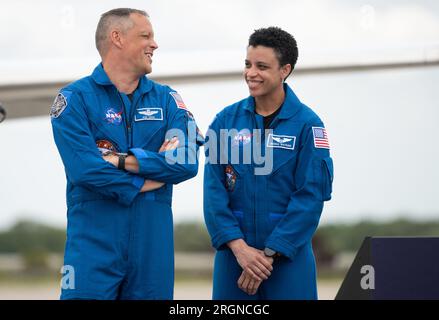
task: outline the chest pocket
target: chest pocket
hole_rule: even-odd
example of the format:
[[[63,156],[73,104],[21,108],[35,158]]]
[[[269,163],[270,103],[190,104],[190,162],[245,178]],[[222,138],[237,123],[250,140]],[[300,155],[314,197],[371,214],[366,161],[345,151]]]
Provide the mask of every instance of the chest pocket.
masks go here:
[[[299,145],[297,135],[291,134],[279,134],[274,132],[269,134],[266,141],[266,162],[271,160],[272,169],[271,173],[272,175],[285,171],[290,174],[293,172],[295,165],[295,159],[297,155],[298,145]]]
[[[296,166],[296,160],[300,145],[300,138],[303,124],[299,122],[289,121],[279,121],[277,125],[273,130],[273,132],[268,135],[266,139],[266,153],[271,152],[272,156],[272,175],[276,175],[282,173],[289,175],[292,175]]]
[[[152,151],[158,151],[165,139],[167,121],[166,120],[163,108],[143,108],[141,109],[137,109],[133,121],[133,145],[137,147]]]
[[[284,173],[292,175],[296,166],[297,151],[293,150],[277,149],[276,148],[272,150],[272,170],[271,175],[276,175]],[[266,155],[267,159],[268,161],[268,155]]]

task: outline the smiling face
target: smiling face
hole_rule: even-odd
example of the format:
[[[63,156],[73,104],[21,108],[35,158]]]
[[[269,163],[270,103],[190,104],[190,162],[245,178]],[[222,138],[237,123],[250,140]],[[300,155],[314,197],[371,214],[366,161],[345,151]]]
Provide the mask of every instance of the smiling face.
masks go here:
[[[134,23],[133,27],[127,30],[125,34],[122,35],[123,43],[123,55],[131,69],[132,72],[141,76],[151,73],[152,69],[152,59],[153,53],[158,47],[158,46],[154,39],[154,34],[152,26],[148,18],[139,14],[135,13],[130,15],[130,19]]]
[[[247,56],[245,62],[244,76],[249,88],[250,95],[256,98],[269,96],[283,90],[283,81],[287,76],[291,69],[291,65],[280,66],[279,61],[274,50],[271,48],[259,45],[255,47],[251,46],[247,47]]]

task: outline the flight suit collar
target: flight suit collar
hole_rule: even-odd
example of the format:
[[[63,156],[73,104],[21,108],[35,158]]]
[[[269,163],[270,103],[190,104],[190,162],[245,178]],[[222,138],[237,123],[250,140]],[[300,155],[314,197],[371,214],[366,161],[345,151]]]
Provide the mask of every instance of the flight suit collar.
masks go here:
[[[288,119],[294,116],[299,110],[301,103],[297,96],[296,96],[294,92],[287,83],[284,83],[285,99],[282,105],[282,108],[278,116],[279,119]],[[251,96],[247,97],[247,102],[244,106],[244,109],[250,112],[255,113],[255,99]]]
[[[102,63],[100,63],[94,70],[91,76],[92,78],[97,84],[102,85],[114,85],[109,78],[104,69]],[[153,85],[152,81],[147,78],[148,77],[144,76],[140,78],[140,79],[138,87],[136,90],[138,90],[140,94],[143,94],[151,90]]]

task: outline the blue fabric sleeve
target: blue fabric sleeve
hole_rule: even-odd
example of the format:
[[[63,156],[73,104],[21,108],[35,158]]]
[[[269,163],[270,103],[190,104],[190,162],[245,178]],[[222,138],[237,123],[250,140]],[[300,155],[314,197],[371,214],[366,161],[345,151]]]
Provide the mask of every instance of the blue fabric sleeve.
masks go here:
[[[85,107],[81,99],[77,93],[66,90],[64,93],[67,98],[65,110],[58,117],[52,117],[52,126],[54,139],[62,159],[67,177],[70,182],[75,185],[87,188],[93,191],[116,200],[122,205],[129,206],[139,192],[144,183],[144,178],[120,170],[104,160],[101,155],[98,149],[91,133]]]
[[[300,247],[306,243],[310,242],[317,228],[323,208],[323,202],[331,199],[331,194],[333,175],[332,159],[330,158],[329,149],[315,147],[312,126],[306,126],[304,130],[304,141],[299,152],[297,166],[295,173],[296,191],[291,195],[286,214],[280,221],[265,242],[265,246],[279,252],[292,260]],[[324,127],[320,122],[317,127]]]
[[[237,239],[244,238],[237,219],[233,214],[229,204],[229,194],[225,187],[224,166],[220,164],[219,145],[218,139],[216,145],[212,145],[212,141],[206,141],[205,150],[206,148],[206,163],[204,169],[204,216],[206,225],[211,238],[213,247],[219,250],[227,248],[227,242]],[[216,137],[220,137],[219,133],[220,129],[218,123],[218,116],[208,130],[216,133]],[[209,151],[210,148],[216,148],[216,152]],[[208,138],[209,134],[205,137]],[[214,160],[209,161],[208,159]]]

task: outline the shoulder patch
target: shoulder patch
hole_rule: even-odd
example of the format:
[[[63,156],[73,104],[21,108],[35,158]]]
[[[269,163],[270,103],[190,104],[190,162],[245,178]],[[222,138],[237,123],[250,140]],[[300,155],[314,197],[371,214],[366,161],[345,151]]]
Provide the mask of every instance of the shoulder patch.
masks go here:
[[[170,92],[170,94],[173,98],[176,103],[177,107],[181,109],[188,110],[183,100],[180,95],[177,92],[173,91],[175,92]]]
[[[70,91],[64,91],[59,93],[58,93],[52,105],[50,110],[50,114],[51,118],[58,118],[62,113],[64,111],[68,104],[68,102],[72,92]]]
[[[312,127],[314,142],[314,144],[315,148],[319,148],[330,149],[329,142],[327,134],[326,129],[322,127]]]

